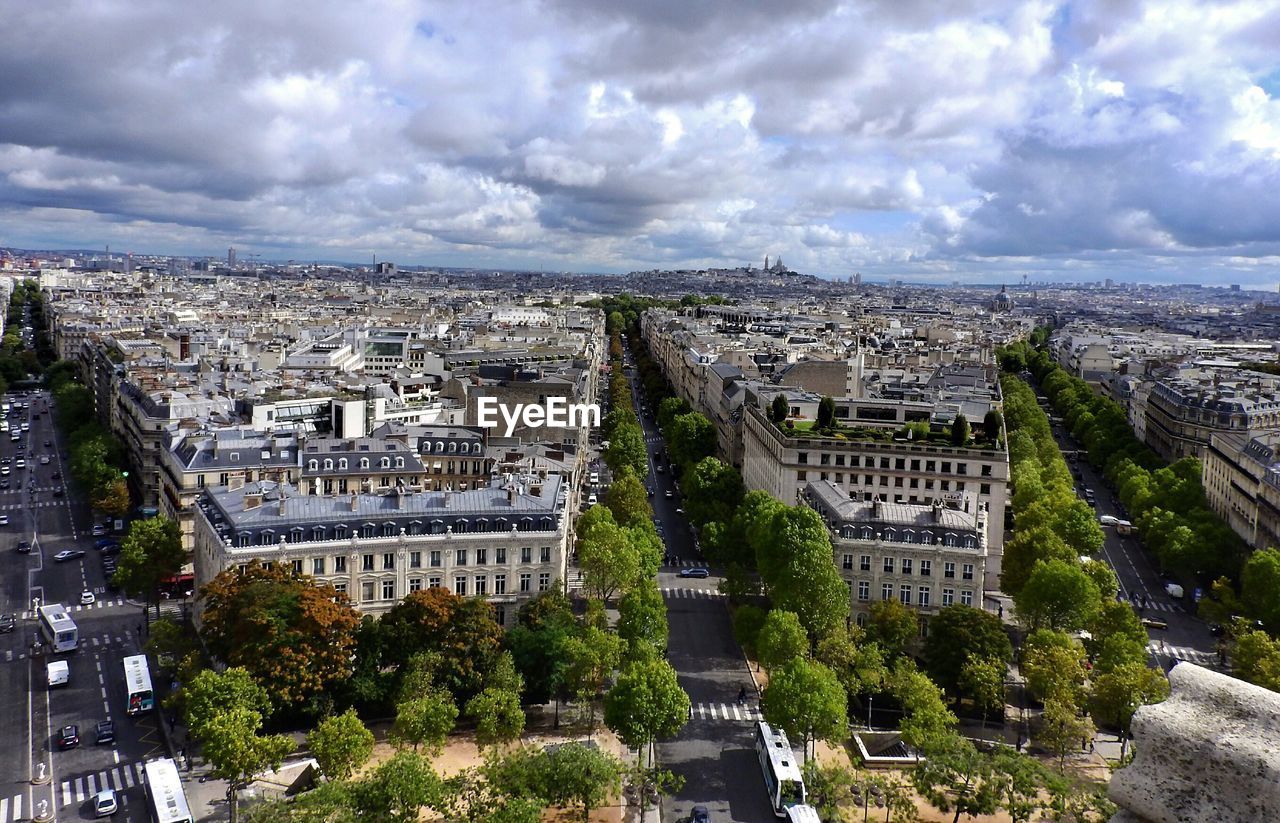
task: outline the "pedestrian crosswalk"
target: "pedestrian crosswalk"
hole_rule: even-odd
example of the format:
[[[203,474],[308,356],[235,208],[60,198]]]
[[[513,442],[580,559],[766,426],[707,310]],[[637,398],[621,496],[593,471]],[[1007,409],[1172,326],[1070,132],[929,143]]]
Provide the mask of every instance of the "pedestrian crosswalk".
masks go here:
[[[98,635],[86,635],[82,633],[79,638],[79,648],[102,648],[114,645],[122,645],[129,640],[132,633],[119,634],[113,635],[109,633]],[[13,662],[17,660],[25,660],[28,655],[28,650],[20,650],[8,649],[3,652],[4,662]]]
[[[144,773],[142,761],[121,765],[90,774],[78,776],[62,781],[53,794],[53,800],[61,808],[83,804],[100,791],[111,789],[121,792],[142,785]],[[0,798],[0,823],[14,823],[30,819],[30,810],[24,815],[27,799],[25,793]]]
[[[662,587],[661,591],[664,597],[672,599],[709,599],[716,600],[723,599],[724,595],[716,589],[704,588],[669,587]]]
[[[1214,665],[1218,663],[1218,658],[1215,652],[1198,650],[1187,647],[1171,645],[1154,639],[1148,643],[1147,648],[1150,653],[1160,658],[1189,662],[1204,666]]]
[[[62,807],[83,803],[99,792],[108,789],[123,791],[142,784],[144,777],[144,763],[139,761],[62,781],[60,787],[60,799]]]
[[[0,511],[12,511],[35,508],[53,507],[66,505],[66,500],[52,500],[50,501],[36,501],[20,504],[10,504],[0,505]]]
[[[82,605],[78,604],[69,606],[67,608],[69,612],[78,612],[117,607],[121,607],[126,605],[126,601],[124,597],[117,597],[113,598],[99,598],[94,603]],[[22,612],[22,619],[26,620],[34,618],[34,613],[29,610]]]
[[[762,714],[757,706],[749,704],[727,703],[699,703],[690,705],[690,719],[731,721],[744,722],[757,722],[763,720]]]

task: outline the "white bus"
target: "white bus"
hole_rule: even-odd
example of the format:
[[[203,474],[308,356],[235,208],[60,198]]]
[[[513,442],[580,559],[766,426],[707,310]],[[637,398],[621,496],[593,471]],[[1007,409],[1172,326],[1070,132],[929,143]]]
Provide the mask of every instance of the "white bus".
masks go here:
[[[126,714],[131,716],[152,710],[154,706],[154,698],[147,660],[144,654],[124,657],[123,664],[127,693]]]
[[[75,623],[70,617],[66,607],[61,604],[50,604],[40,607],[38,611],[41,628],[46,639],[53,647],[55,652],[74,651],[78,645],[78,629]]]
[[[801,770],[785,734],[782,730],[773,728],[765,722],[758,722],[756,729],[756,749],[765,784],[775,815],[781,818],[787,818],[789,808],[805,804],[806,795]]]
[[[146,795],[152,823],[194,823],[194,819],[189,809],[177,767],[172,759],[160,758],[147,762],[144,767]]]

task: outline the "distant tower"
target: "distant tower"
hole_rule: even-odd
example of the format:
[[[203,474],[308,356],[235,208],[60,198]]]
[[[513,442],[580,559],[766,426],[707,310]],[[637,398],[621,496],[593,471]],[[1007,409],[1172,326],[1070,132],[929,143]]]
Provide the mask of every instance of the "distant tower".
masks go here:
[[[764,260],[763,270],[767,273],[770,269],[769,261],[769,257],[766,253]]]
[[[854,274],[853,281],[855,286],[861,286],[862,282],[862,276],[860,272]]]
[[[237,258],[236,248],[230,247],[227,253],[227,264],[229,268],[233,268],[236,266]]]

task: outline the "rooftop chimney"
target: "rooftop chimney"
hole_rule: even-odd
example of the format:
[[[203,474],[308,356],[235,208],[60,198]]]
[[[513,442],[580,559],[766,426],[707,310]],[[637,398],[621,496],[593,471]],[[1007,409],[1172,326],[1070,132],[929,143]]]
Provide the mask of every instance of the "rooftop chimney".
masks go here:
[[[247,511],[258,508],[262,502],[262,496],[260,492],[246,492],[244,496],[244,510]]]
[[[241,489],[244,485],[244,475],[242,474],[235,474],[230,476],[228,480],[228,489],[233,491]]]

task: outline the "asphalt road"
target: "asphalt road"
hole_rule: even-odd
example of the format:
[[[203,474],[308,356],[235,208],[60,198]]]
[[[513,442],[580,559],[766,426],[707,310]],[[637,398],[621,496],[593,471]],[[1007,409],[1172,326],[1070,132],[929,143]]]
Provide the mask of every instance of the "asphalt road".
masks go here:
[[[164,753],[156,716],[129,719],[124,712],[123,656],[137,653],[141,608],[108,591],[99,556],[93,548],[90,507],[66,483],[65,453],[47,410],[47,394],[26,396],[29,409],[7,418],[15,431],[25,421],[30,427],[15,444],[7,433],[0,433],[0,458],[10,458],[9,489],[0,488],[0,513],[10,517],[10,524],[0,527],[0,550],[4,571],[0,576],[0,610],[19,615],[17,631],[0,636],[0,703],[0,749],[20,755],[0,758],[0,823],[30,818],[40,801],[48,802],[59,820],[91,819],[90,798],[101,788],[119,789],[122,808],[115,821],[146,820],[140,780],[143,760]],[[68,606],[80,632],[79,649],[66,654],[33,654],[32,643],[40,635],[31,598]],[[45,663],[52,659],[65,659],[70,665],[70,685],[52,691],[46,687]],[[56,749],[57,730],[67,724],[78,724],[82,744],[65,752]],[[94,745],[94,726],[102,719],[115,720],[117,740],[114,744]],[[86,549],[86,558],[56,563],[52,556],[66,548]],[[33,787],[30,779],[42,762],[51,780]],[[13,547],[24,538],[34,545],[30,555],[15,554]],[[95,595],[94,604],[80,605],[81,592],[87,589]],[[15,465],[20,454],[27,463],[21,470]]]
[[[1167,670],[1180,660],[1219,669],[1216,638],[1212,636],[1206,623],[1194,615],[1193,593],[1187,590],[1183,599],[1173,599],[1164,590],[1164,582],[1152,560],[1143,548],[1137,536],[1119,536],[1113,527],[1103,527],[1105,538],[1102,556],[1117,574],[1124,599],[1145,604],[1138,610],[1141,616],[1167,623],[1167,629],[1148,629],[1148,648],[1153,660]],[[1082,457],[1071,466],[1079,471],[1078,491],[1085,487],[1094,491],[1098,516],[1108,515],[1128,519],[1102,476]],[[1054,434],[1064,452],[1082,449],[1059,425],[1054,426]]]
[[[679,569],[702,565],[695,549],[692,532],[680,509],[682,501],[671,474],[655,418],[641,413],[641,423],[649,453],[650,471],[645,483],[656,491],[651,500],[656,522],[675,561],[663,567],[657,580],[665,599],[670,630],[668,657],[692,703],[691,720],[677,737],[658,744],[659,764],[685,779],[683,789],[663,799],[663,820],[686,821],[694,805],[706,805],[716,823],[761,823],[776,820],[769,803],[754,748],[754,721],[760,720],[758,695],[741,649],[734,639],[726,599],[717,591],[720,578],[713,568],[711,577],[703,579],[680,579]],[[638,407],[640,394],[633,372],[629,376]],[[749,697],[742,705],[736,701],[740,690],[746,688]],[[655,452],[661,452],[663,472],[656,471]]]

